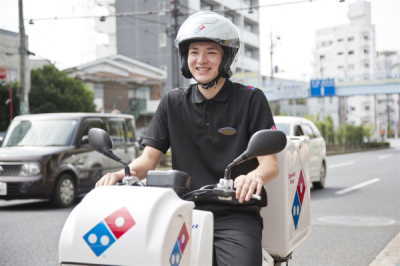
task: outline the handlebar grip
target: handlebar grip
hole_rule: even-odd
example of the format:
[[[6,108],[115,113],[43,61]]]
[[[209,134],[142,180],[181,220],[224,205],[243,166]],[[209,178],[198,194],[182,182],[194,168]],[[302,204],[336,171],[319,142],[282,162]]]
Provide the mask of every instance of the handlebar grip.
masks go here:
[[[259,196],[254,194],[253,193],[252,198],[257,200],[261,200],[261,196]]]

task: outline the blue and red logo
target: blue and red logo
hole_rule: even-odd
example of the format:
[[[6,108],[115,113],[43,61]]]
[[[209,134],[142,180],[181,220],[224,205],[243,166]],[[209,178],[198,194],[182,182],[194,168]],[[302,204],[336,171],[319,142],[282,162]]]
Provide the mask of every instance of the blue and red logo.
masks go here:
[[[194,35],[195,34],[198,34],[199,32],[205,28],[206,27],[202,24],[200,25],[193,30]]]
[[[130,214],[127,208],[123,207],[110,215],[91,229],[88,233],[86,233],[83,237],[85,241],[89,246],[95,254],[98,257],[123,235],[131,228],[136,224],[136,223]]]
[[[300,174],[298,181],[296,192],[294,197],[294,201],[292,207],[292,215],[294,223],[295,229],[296,231],[298,223],[301,211],[303,201],[306,189],[306,186],[302,171],[301,169]]]
[[[181,230],[179,234],[176,242],[173,249],[172,253],[170,257],[170,265],[173,266],[179,266],[181,259],[183,255],[188,242],[189,242],[189,236],[185,223],[183,223]]]

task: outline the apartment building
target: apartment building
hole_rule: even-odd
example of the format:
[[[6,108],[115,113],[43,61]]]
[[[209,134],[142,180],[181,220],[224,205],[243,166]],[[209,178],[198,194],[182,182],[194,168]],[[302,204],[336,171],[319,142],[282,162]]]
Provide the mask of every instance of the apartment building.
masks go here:
[[[393,68],[395,64],[396,53],[386,52],[377,52],[375,45],[375,27],[371,22],[371,3],[363,1],[359,1],[350,5],[348,15],[350,24],[321,29],[316,32],[316,47],[313,51],[314,57],[314,79],[320,79],[331,78],[335,79],[336,85],[351,84],[355,85],[360,84],[365,84],[380,78],[394,77],[398,71],[398,66]],[[394,129],[397,120],[398,107],[395,103],[399,95],[359,95],[348,97],[332,97],[310,98],[308,102],[310,110],[320,111],[323,118],[328,114],[332,116],[336,127],[342,123],[357,125],[365,124],[369,122],[374,124],[377,132],[390,123]]]
[[[116,0],[115,5],[115,9],[117,13],[141,12],[158,10],[156,14],[142,16],[133,18],[128,16],[121,17],[117,17],[116,22],[116,40],[118,53],[162,69],[168,72],[168,77],[163,88],[164,93],[173,88],[173,73],[177,73],[180,87],[187,87],[193,80],[187,80],[180,75],[180,62],[173,70],[173,54],[174,50],[173,43],[177,34],[171,26],[172,22],[171,9],[173,7],[169,1],[144,1]],[[196,12],[206,10],[217,12],[223,15],[234,23],[238,28],[242,43],[240,51],[240,58],[238,63],[237,72],[259,72],[260,62],[259,11],[250,7],[258,5],[258,0],[224,0],[180,0],[178,5],[179,15],[177,20],[179,27],[187,17]]]

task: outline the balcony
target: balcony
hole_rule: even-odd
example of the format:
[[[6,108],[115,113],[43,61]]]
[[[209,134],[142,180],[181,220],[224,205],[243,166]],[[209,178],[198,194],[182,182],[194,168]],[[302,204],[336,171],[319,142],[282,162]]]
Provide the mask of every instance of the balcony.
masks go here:
[[[248,44],[254,47],[259,48],[260,46],[260,40],[259,35],[258,35],[254,33],[243,29],[243,36],[242,38],[243,42]]]
[[[260,63],[258,60],[248,57],[243,57],[243,61],[242,59],[238,67],[242,68],[251,72],[259,72],[260,70]]]

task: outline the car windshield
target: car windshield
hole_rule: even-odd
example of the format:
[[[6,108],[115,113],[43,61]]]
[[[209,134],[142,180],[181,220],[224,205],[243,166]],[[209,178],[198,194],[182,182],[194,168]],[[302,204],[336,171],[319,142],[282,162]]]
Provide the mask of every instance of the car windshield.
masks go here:
[[[279,130],[283,132],[287,135],[291,134],[290,133],[290,124],[286,123],[275,123],[276,125],[277,130]]]
[[[77,125],[77,120],[34,120],[32,121],[16,121],[12,123],[6,136],[2,147],[19,146],[66,146],[70,145]]]

